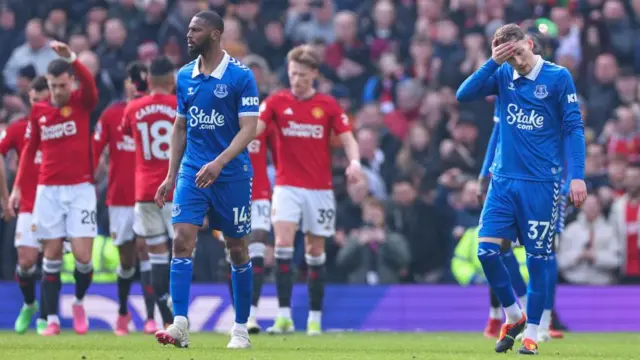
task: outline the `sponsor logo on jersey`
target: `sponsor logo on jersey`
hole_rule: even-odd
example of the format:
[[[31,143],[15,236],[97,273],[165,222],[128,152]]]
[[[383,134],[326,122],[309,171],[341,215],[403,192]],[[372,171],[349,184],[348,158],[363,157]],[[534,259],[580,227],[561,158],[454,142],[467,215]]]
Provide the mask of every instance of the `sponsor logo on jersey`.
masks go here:
[[[150,104],[136,111],[135,116],[138,121],[145,117],[151,115],[155,114],[160,113],[167,116],[168,118],[173,119],[176,117],[176,110],[171,106],[164,104]]]
[[[316,107],[312,109],[312,116],[317,119],[321,119],[324,115],[324,112],[322,108]]]
[[[200,129],[208,129],[212,130],[218,127],[224,126],[225,122],[224,115],[218,112],[214,109],[211,109],[211,113],[207,114],[201,109],[196,106],[191,106],[189,109],[189,125],[192,127],[197,127]]]
[[[49,126],[41,125],[41,139],[44,141],[62,138],[63,137],[76,135],[77,131],[75,121],[71,120],[63,123],[53,125]]]
[[[324,132],[324,128],[322,125],[308,124],[304,124],[298,123],[294,121],[288,121],[288,127],[281,129],[284,136],[292,137],[322,139]]]
[[[242,97],[241,100],[241,106],[258,106],[259,104],[259,98],[257,97]]]
[[[532,131],[531,130],[543,128],[544,124],[544,117],[538,113],[534,109],[526,113],[525,111],[516,104],[510,103],[507,107],[507,111],[508,115],[506,118],[507,123],[510,125],[516,124],[517,129]]]
[[[576,93],[572,93],[572,94],[567,95],[567,100],[569,104],[574,103],[578,103],[578,98]]]
[[[214,95],[219,98],[225,98],[228,94],[227,85],[225,84],[216,84],[215,90],[214,91]]]
[[[548,93],[546,85],[536,85],[535,91],[534,92],[534,96],[539,99],[543,99],[547,97],[548,95]]]
[[[122,141],[120,141],[116,143],[116,147],[118,151],[133,152],[135,152],[136,147],[135,144],[133,137],[127,135],[123,135]]]
[[[37,150],[34,160],[34,163],[37,164],[41,164],[42,162],[42,152],[39,150]]]

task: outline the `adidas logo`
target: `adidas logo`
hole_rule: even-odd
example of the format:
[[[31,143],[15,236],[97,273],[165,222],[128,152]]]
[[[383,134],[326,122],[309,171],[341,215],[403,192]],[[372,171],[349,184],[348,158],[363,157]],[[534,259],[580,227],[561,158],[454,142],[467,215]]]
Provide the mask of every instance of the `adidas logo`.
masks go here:
[[[286,115],[293,115],[293,112],[291,108],[288,108],[284,110],[283,114]]]

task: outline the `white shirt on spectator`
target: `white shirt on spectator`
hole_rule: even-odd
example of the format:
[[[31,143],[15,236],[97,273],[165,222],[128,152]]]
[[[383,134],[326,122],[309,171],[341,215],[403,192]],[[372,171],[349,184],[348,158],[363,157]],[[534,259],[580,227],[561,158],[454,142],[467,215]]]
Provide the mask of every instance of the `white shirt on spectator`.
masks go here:
[[[18,72],[24,67],[30,65],[34,66],[37,75],[42,75],[46,73],[49,63],[53,60],[57,59],[58,55],[54,52],[48,44],[37,50],[33,50],[27,42],[14,50],[9,59],[5,67],[3,72],[5,83],[9,89],[15,90],[17,85]]]

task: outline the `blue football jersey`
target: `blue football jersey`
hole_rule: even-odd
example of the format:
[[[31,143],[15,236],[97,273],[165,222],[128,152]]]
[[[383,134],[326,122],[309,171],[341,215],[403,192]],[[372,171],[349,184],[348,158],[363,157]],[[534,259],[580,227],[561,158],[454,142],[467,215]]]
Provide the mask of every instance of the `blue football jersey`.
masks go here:
[[[490,95],[499,95],[497,114],[499,118],[499,141],[491,171],[494,174],[509,178],[539,181],[559,180],[562,176],[564,163],[563,154],[564,140],[565,136],[571,136],[581,147],[571,147],[572,164],[576,166],[577,178],[581,178],[579,174],[584,172],[584,131],[575,86],[570,74],[565,68],[546,61],[538,56],[536,64],[530,73],[522,77],[507,62],[500,66],[492,60],[487,61],[483,67],[466,80],[458,90],[457,96],[459,101],[471,100]]]
[[[177,85],[178,115],[186,118],[187,141],[179,172],[190,174],[196,174],[202,166],[212,161],[226,149],[240,130],[239,118],[245,116],[257,116],[259,104],[257,85],[251,70],[225,52],[223,59],[217,68],[209,75],[199,73],[199,58],[182,67],[178,74]],[[246,149],[228,163],[222,170],[217,180],[225,182],[251,178],[253,173],[248,152]]]

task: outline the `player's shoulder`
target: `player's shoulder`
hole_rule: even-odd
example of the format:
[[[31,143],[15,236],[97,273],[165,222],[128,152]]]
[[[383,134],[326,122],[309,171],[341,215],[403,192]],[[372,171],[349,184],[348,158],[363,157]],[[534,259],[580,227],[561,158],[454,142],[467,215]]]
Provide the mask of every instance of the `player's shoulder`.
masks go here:
[[[228,59],[227,70],[235,74],[239,75],[239,77],[252,76],[252,70],[239,60],[229,55]]]
[[[544,61],[543,68],[542,67],[543,74],[544,76],[551,77],[556,77],[560,76],[563,77],[570,76],[570,74],[569,70],[565,67],[557,64],[550,61]]]
[[[267,106],[273,106],[277,104],[283,103],[291,100],[294,99],[289,90],[287,89],[281,89],[274,92],[268,96],[263,100],[262,104],[267,104]]]
[[[196,59],[182,66],[179,70],[177,75],[178,79],[185,78],[191,78],[195,67],[197,63],[197,59]]]
[[[117,100],[119,101],[112,102],[103,112],[108,113],[112,114],[124,111],[127,105],[127,101]]]
[[[317,107],[321,107],[323,109],[331,111],[332,110],[341,111],[342,109],[338,102],[334,97],[329,94],[323,93],[318,92],[311,98],[309,102],[308,101],[309,106]]]

